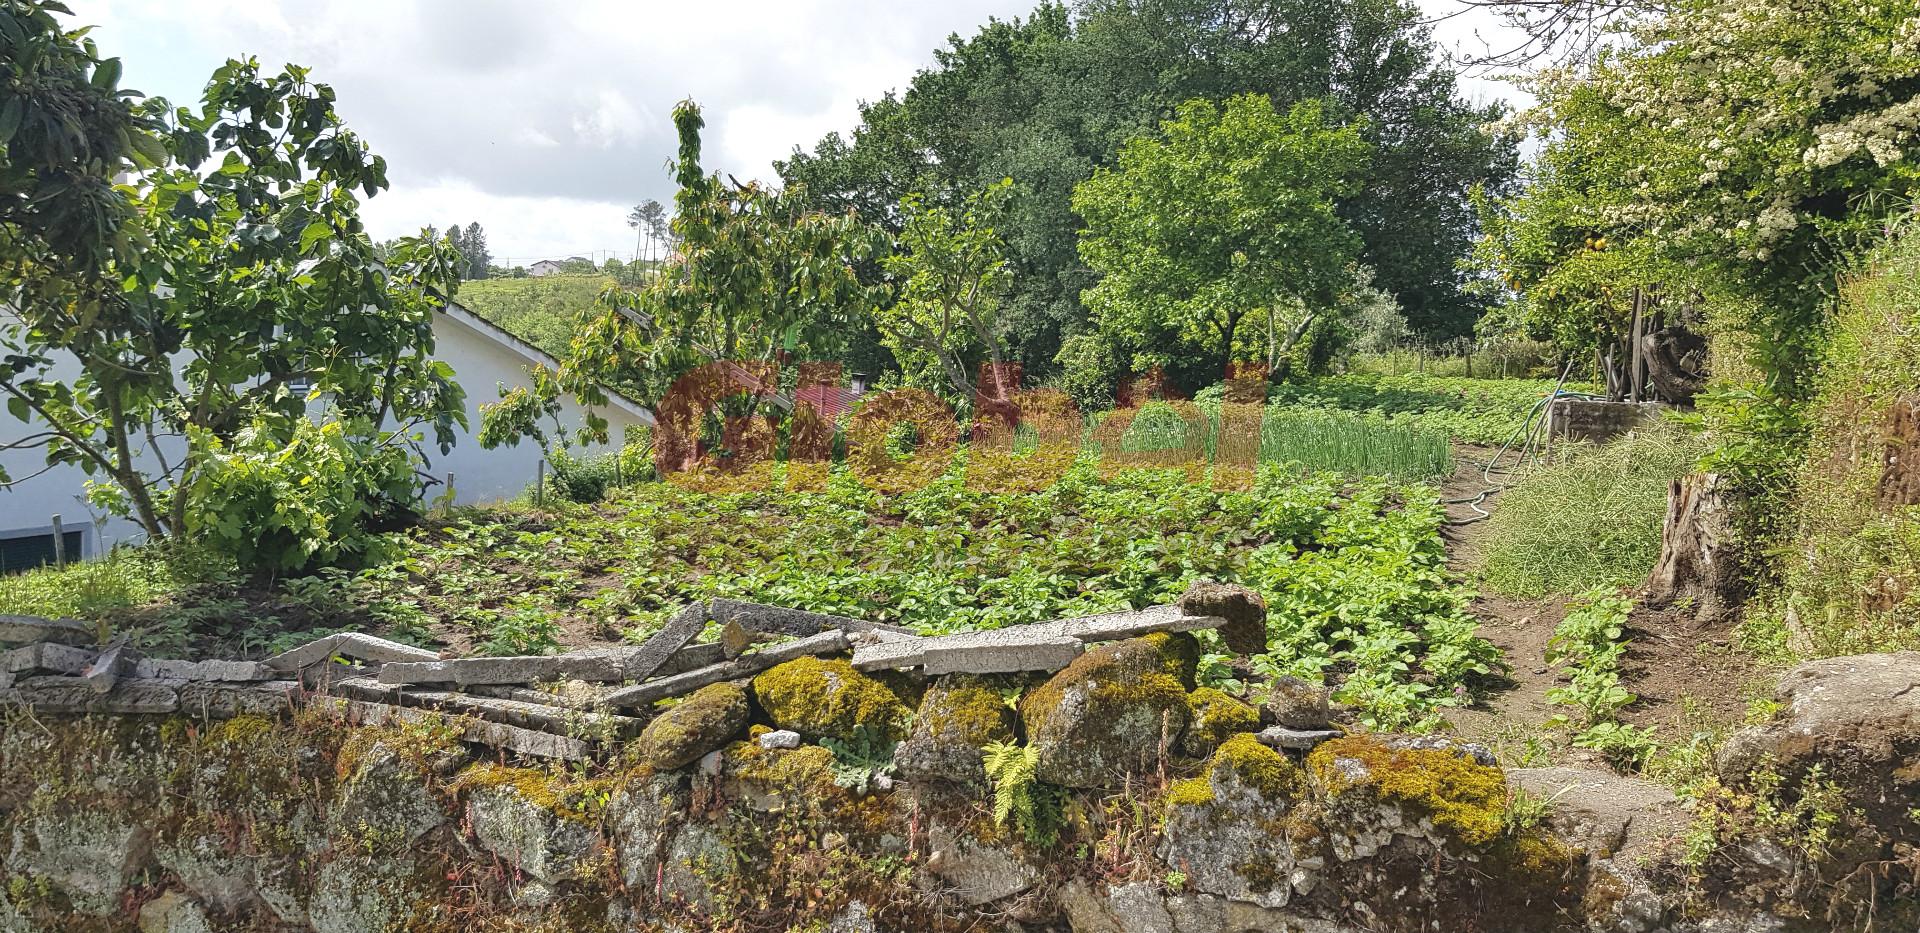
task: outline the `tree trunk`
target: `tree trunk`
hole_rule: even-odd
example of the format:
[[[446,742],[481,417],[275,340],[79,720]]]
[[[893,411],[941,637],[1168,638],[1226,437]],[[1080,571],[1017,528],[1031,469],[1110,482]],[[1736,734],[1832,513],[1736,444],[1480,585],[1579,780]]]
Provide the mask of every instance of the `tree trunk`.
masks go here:
[[[1740,503],[1724,476],[1709,473],[1687,475],[1671,484],[1660,557],[1644,589],[1643,602],[1657,609],[1690,602],[1694,618],[1700,623],[1717,624],[1737,618],[1747,594],[1742,568],[1741,539],[1735,518]]]

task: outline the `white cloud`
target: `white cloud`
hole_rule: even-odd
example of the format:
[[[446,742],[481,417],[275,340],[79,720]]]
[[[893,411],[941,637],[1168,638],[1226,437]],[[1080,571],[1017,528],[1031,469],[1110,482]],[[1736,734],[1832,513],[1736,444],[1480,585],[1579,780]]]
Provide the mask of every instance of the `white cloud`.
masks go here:
[[[990,17],[1024,16],[1036,0],[952,0],[942,5],[863,0],[737,0],[733,3],[667,4],[588,0],[541,4],[495,0],[74,0],[78,22],[100,24],[96,36],[104,49],[125,59],[128,85],[184,103],[195,99],[206,76],[228,56],[253,54],[269,67],[296,61],[336,88],[343,116],[389,161],[392,190],[370,200],[366,213],[375,236],[394,236],[428,224],[481,221],[497,254],[522,258],[633,248],[624,210],[643,199],[671,200],[668,162],[676,145],[669,115],[676,101],[689,97],[703,104],[708,129],[707,166],[745,178],[770,178],[772,161],[857,122],[857,103],[905,85],[950,33],[970,34]]]

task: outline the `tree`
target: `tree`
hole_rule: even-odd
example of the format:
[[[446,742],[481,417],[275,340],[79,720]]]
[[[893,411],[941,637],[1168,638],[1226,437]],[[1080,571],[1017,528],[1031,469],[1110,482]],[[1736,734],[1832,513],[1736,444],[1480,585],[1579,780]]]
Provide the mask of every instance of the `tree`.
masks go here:
[[[666,220],[665,209],[658,201],[650,199],[631,209],[626,217],[628,225],[636,229],[636,242],[635,263],[644,259],[650,263],[656,260],[654,246],[663,240],[666,232],[665,224]],[[643,242],[645,251],[642,255]]]
[[[485,234],[480,224],[476,221],[469,224],[466,229],[461,252],[466,261],[465,273],[462,278],[473,280],[486,279],[489,274],[491,257],[489,253]]]
[[[1102,279],[1084,296],[1103,332],[1132,353],[1136,369],[1156,364],[1187,375],[1217,378],[1229,362],[1256,353],[1277,371],[1317,318],[1353,287],[1361,241],[1337,210],[1337,199],[1351,193],[1365,173],[1369,149],[1356,125],[1334,126],[1319,103],[1303,101],[1282,114],[1262,95],[1240,95],[1219,106],[1200,99],[1180,106],[1177,117],[1162,124],[1159,138],[1141,137],[1122,148],[1117,169],[1099,171],[1075,190],[1074,205],[1089,225],[1080,252]],[[1256,321],[1257,347],[1242,323]],[[1192,372],[1200,361],[1213,365],[1211,373]]]
[[[1268,95],[1280,109],[1315,98],[1340,122],[1365,118],[1362,134],[1376,147],[1365,184],[1340,200],[1340,211],[1362,236],[1364,261],[1378,270],[1378,285],[1399,300],[1416,330],[1435,337],[1468,333],[1488,303],[1459,266],[1479,232],[1467,195],[1478,186],[1497,196],[1508,192],[1515,165],[1515,138],[1486,129],[1502,109],[1463,100],[1415,5],[1391,0],[1086,0],[1072,7],[1044,3],[1023,20],[990,22],[970,38],[955,38],[902,94],[887,94],[862,107],[862,121],[850,136],[833,135],[777,164],[788,184],[804,183],[809,201],[825,210],[847,210],[894,232],[901,230],[900,199],[912,191],[947,207],[1005,176],[1016,182],[1000,229],[1015,278],[1001,314],[1011,353],[1034,375],[1050,371],[1063,334],[1085,330],[1089,312],[1080,298],[1094,279],[1077,252],[1081,222],[1070,206],[1074,186],[1114,162],[1127,139],[1151,131],[1183,101],[1252,92]]]
[[[683,100],[672,113],[680,141],[673,174],[678,185],[671,231],[680,244],[661,271],[636,288],[608,288],[591,314],[580,322],[554,389],[571,393],[590,406],[582,436],[604,439],[605,425],[591,410],[606,403],[603,385],[617,386],[651,404],[662,398],[676,378],[710,362],[763,364],[786,352],[810,359],[831,359],[843,350],[850,334],[880,296],[854,274],[853,265],[884,252],[885,236],[847,214],[834,215],[808,209],[798,194],[707,173],[701,164],[703,119],[696,103]],[[526,431],[491,430],[496,414],[487,413],[490,435],[496,443],[515,443]]]
[[[11,413],[34,426],[28,442],[46,447],[48,464],[74,463],[109,482],[91,487],[97,502],[137,519],[152,540],[193,531],[214,513],[198,510],[208,464],[235,451],[284,449],[307,422],[309,400],[327,400],[337,436],[365,458],[417,449],[416,429],[430,425],[444,448],[462,417],[462,396],[447,365],[432,360],[432,315],[456,285],[458,256],[431,232],[396,242],[383,260],[358,220],[359,197],[386,187],[386,166],[337,117],[333,91],[296,66],[270,77],[250,60],[230,61],[214,72],[199,112],[182,109],[165,123],[165,146],[132,143],[122,108],[91,111],[101,122],[58,123],[47,113],[28,113],[8,143],[8,183],[25,178],[27,201],[57,198],[74,187],[66,177],[21,172],[48,130],[81,131],[57,148],[92,154],[81,167],[96,179],[127,164],[120,146],[160,155],[152,168],[121,188],[90,187],[100,223],[48,263],[52,238],[8,236],[0,248],[14,314],[0,329],[7,362],[0,380]],[[91,49],[53,30],[49,5],[28,12],[43,47],[69,67],[94,67],[92,86],[111,89],[117,68],[106,71]]]
[[[915,373],[927,359],[935,362],[958,397],[970,400],[975,394],[968,357],[983,348],[997,376],[1004,372],[1005,352],[997,314],[1011,281],[1003,244],[993,226],[1012,188],[1010,178],[968,197],[957,211],[930,205],[918,194],[905,197],[900,208],[906,220],[893,252],[881,264],[897,284],[897,299],[877,312],[876,323],[904,372]],[[1006,397],[1009,387],[999,386],[994,398]]]

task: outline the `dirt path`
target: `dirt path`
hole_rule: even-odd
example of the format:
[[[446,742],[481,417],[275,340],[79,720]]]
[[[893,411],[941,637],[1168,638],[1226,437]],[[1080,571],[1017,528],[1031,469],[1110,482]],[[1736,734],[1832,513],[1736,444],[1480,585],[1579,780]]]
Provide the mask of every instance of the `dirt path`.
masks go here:
[[[1640,697],[1621,717],[1634,725],[1655,727],[1663,740],[1684,737],[1696,729],[1739,721],[1758,674],[1754,664],[1733,643],[1729,632],[1706,630],[1685,613],[1636,610],[1629,622],[1630,646],[1622,683]],[[1461,737],[1490,745],[1510,766],[1598,761],[1591,753],[1565,745],[1564,730],[1547,730],[1546,721],[1565,709],[1549,702],[1545,694],[1562,681],[1545,660],[1546,645],[1567,611],[1567,596],[1523,599],[1482,592],[1469,607],[1480,623],[1479,634],[1497,646],[1511,669],[1477,706],[1449,711],[1447,719]],[[1450,568],[1471,581],[1491,530],[1481,514],[1498,510],[1502,484],[1512,479],[1495,473],[1490,484],[1482,472],[1494,449],[1469,445],[1456,446],[1456,473],[1442,484],[1442,499],[1459,500],[1486,494],[1478,503],[1452,502],[1446,508],[1452,524],[1444,529]]]

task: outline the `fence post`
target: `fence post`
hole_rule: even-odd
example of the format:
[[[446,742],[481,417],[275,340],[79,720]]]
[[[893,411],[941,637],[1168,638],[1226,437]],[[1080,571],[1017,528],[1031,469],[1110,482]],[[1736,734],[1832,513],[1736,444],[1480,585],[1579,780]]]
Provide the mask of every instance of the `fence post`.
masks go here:
[[[452,471],[447,471],[446,478],[445,504],[443,510],[443,514],[450,516],[454,505],[454,491],[455,473]]]
[[[544,506],[544,483],[546,468],[546,462],[543,456],[537,463],[536,480],[534,496],[534,503],[537,509]]]
[[[51,524],[53,536],[53,544],[55,563],[57,567],[65,568],[67,561],[64,537],[64,528],[61,515],[56,513],[51,516]]]

